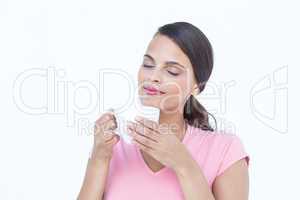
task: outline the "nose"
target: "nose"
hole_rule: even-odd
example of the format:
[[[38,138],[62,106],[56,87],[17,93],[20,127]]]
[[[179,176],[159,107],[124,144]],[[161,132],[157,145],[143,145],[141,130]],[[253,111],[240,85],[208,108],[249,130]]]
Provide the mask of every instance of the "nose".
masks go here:
[[[154,69],[149,78],[151,82],[156,82],[160,83],[161,81],[161,73],[159,69],[157,68],[158,69]]]

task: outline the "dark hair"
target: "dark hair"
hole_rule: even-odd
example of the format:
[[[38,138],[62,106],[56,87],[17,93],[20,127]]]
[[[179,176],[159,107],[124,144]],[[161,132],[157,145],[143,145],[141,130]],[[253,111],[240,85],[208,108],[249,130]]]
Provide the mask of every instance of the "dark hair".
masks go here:
[[[185,22],[175,22],[160,27],[155,35],[160,34],[166,36],[176,43],[180,48],[187,56],[191,62],[200,93],[204,90],[206,84],[211,74],[213,67],[213,50],[211,45],[208,39],[203,32],[193,25],[189,23]],[[216,124],[216,118],[208,112],[206,110],[195,97],[191,95],[185,104],[184,109],[184,119],[191,125],[200,128],[204,130],[214,131],[214,129],[210,126],[209,121],[209,113],[214,119]]]

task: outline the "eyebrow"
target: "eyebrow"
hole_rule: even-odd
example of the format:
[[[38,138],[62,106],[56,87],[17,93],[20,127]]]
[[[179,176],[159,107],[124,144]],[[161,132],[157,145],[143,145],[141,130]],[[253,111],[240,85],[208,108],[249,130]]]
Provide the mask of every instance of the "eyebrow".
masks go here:
[[[184,70],[185,68],[185,67],[179,63],[175,61],[166,61],[165,64],[174,64],[179,66],[183,68]],[[145,54],[144,57],[147,57],[155,63],[155,59],[150,55],[149,54]]]

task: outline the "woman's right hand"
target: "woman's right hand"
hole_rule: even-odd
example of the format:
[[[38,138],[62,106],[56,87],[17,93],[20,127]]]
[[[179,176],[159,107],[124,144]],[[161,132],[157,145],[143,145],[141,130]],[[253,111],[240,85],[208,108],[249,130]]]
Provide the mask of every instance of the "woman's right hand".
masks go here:
[[[91,158],[106,162],[106,161],[109,162],[112,156],[113,152],[113,147],[120,139],[119,135],[117,135],[113,130],[117,128],[117,124],[116,119],[113,113],[109,111],[100,116],[95,123],[94,134],[94,142],[92,151]]]
[[[96,120],[94,128],[94,142],[91,154],[88,163],[84,180],[79,194],[77,200],[98,199],[104,199],[104,195],[106,178],[108,174],[109,170],[109,164],[112,157],[113,151],[113,147],[121,138],[113,131],[117,126],[116,119],[113,112],[108,111],[101,116]]]

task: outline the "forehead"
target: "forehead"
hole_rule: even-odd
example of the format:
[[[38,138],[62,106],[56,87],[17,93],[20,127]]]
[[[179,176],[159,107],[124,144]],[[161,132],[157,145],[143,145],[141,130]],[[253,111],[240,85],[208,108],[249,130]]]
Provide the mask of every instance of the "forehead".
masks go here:
[[[157,34],[152,40],[151,40],[147,48],[146,53],[147,54],[151,55],[155,60],[156,64],[163,63],[167,61],[175,61],[181,64],[186,67],[186,68],[191,69],[191,64],[188,58],[176,43],[166,36]]]

